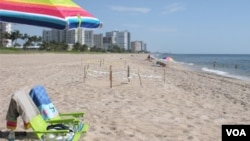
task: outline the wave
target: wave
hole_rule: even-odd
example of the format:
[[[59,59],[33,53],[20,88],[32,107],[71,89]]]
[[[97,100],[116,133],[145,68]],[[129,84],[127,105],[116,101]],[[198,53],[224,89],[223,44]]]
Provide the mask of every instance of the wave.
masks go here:
[[[184,65],[193,66],[195,64],[191,63],[179,62],[177,63]]]
[[[242,80],[250,80],[249,78],[241,76],[235,75],[233,75],[227,72],[218,70],[210,69],[209,69],[205,67],[203,67],[202,70],[203,71],[216,74],[219,75],[226,76],[227,77],[234,78]]]
[[[209,69],[205,67],[203,67],[202,70],[207,72],[214,73],[220,75],[228,75],[228,72],[221,71],[212,69]]]

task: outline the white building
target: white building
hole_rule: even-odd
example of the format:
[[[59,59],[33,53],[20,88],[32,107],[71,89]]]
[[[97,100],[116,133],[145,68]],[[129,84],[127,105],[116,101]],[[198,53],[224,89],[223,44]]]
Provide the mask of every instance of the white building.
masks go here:
[[[43,41],[49,42],[53,41],[58,42],[64,42],[68,44],[74,44],[78,42],[79,43],[83,45],[85,44],[86,45],[89,47],[93,47],[94,45],[94,39],[93,31],[89,30],[85,30],[81,28],[77,29],[69,30],[58,30],[54,29],[50,30],[44,30],[43,33]]]
[[[100,48],[104,49],[103,42],[103,34],[94,34],[94,46],[98,47],[96,48]]]
[[[77,42],[81,44],[84,43],[84,39],[83,36],[84,38],[84,33],[82,32],[85,32],[81,30],[77,30],[73,29],[75,30],[68,30],[66,33],[66,37],[65,42],[69,44],[73,44],[77,43]]]
[[[85,30],[85,34],[84,39],[85,41],[86,42],[82,43],[86,45],[90,48],[94,47],[94,37],[93,30]]]
[[[124,31],[114,31],[110,32],[106,32],[106,36],[108,40],[111,40],[111,44],[109,46],[117,45],[118,46],[124,49],[129,50],[130,48],[130,32]]]
[[[42,37],[43,41],[48,42],[49,42],[53,41],[52,36],[52,31],[50,30],[43,30]]]
[[[81,28],[77,29],[69,30],[55,30],[55,29],[48,31],[43,31],[43,40],[48,42],[52,41],[59,42],[64,42],[68,44],[72,45],[78,42],[79,43],[83,45],[87,45],[90,48],[96,46],[94,47],[101,48],[107,50],[109,49],[109,47],[117,46],[126,50],[130,50],[136,52],[140,52],[147,51],[147,46],[145,45],[147,44],[142,41],[136,41],[130,42],[130,38],[131,38],[130,32],[126,31],[116,31],[106,32],[106,35],[104,36],[101,34],[93,34],[93,30],[85,30]]]
[[[147,51],[146,43],[145,43],[142,41],[132,41],[131,44],[131,49],[134,53],[135,52]]]
[[[43,30],[43,34],[42,35],[43,41],[49,42],[53,41],[58,42],[66,42],[66,31],[64,30],[59,30],[54,29],[50,30]]]
[[[0,43],[1,45],[2,43],[3,47],[11,47],[12,45],[12,43],[10,39],[7,39],[3,38],[3,35],[6,33],[11,33],[12,27],[10,23],[1,23],[0,21]]]

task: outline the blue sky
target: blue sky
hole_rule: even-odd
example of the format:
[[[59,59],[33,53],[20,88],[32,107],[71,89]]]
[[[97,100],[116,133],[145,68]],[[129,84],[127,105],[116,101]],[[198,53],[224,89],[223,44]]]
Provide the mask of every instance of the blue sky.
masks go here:
[[[72,0],[75,2],[98,18],[103,22],[103,27],[94,31],[94,33],[103,33],[115,30],[123,31],[128,30],[131,34],[131,40],[141,40],[147,43],[148,50],[152,51],[176,53],[193,53],[216,54],[250,54],[250,0],[181,0],[183,1],[175,0]],[[44,28],[22,25],[14,25],[14,29],[18,29],[23,33],[28,33],[32,35],[41,35]]]

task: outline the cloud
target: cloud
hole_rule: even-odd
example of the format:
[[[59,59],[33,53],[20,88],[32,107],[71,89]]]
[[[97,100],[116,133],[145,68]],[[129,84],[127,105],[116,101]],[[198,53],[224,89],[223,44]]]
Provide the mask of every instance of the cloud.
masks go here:
[[[111,8],[113,11],[124,12],[131,12],[144,13],[144,14],[149,12],[151,10],[148,8],[135,7],[131,7],[117,6],[111,6]]]
[[[181,3],[174,3],[169,5],[164,9],[165,10],[161,13],[165,15],[177,12],[182,11],[186,9],[184,5]]]

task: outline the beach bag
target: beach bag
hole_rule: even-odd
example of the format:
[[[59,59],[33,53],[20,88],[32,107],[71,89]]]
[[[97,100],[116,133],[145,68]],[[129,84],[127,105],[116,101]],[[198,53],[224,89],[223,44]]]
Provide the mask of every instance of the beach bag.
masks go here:
[[[45,139],[45,140],[54,141],[70,141],[72,140],[74,136],[74,132],[73,129],[72,129],[67,126],[63,124],[52,124],[54,125],[49,125],[47,128],[48,131],[63,130],[70,130],[68,131],[70,132],[65,135],[60,135],[60,134],[58,135],[50,133],[46,134]]]

